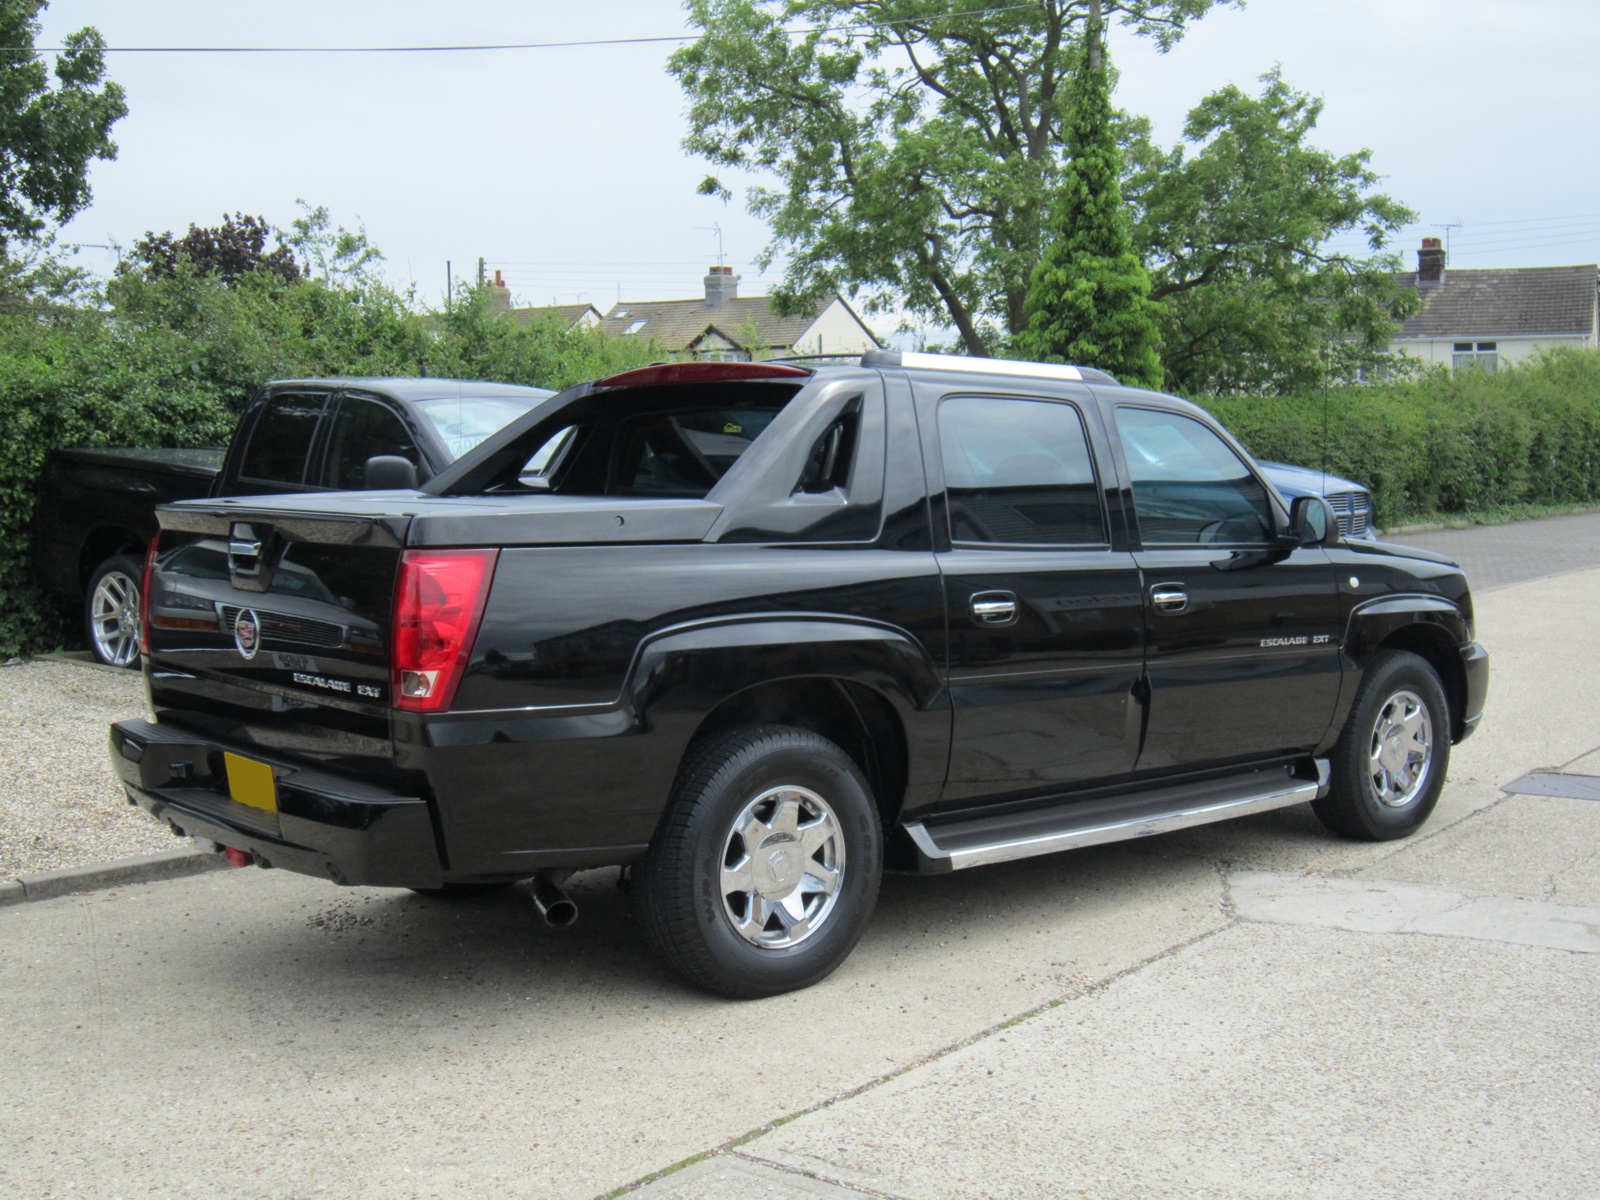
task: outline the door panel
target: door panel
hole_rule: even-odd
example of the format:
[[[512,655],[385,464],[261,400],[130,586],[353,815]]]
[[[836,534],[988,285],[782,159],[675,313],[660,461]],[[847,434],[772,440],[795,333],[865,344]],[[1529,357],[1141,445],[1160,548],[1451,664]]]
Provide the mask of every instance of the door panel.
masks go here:
[[[1089,392],[1063,397],[1058,386],[1047,395],[924,394],[925,428],[938,431],[927,458],[942,546],[939,556],[949,624],[948,676],[954,711],[952,755],[943,804],[957,809],[982,799],[1054,793],[1075,785],[1124,779],[1135,765],[1142,712],[1133,696],[1142,668],[1143,615],[1139,573],[1128,548],[1113,543],[1105,496],[1106,440]]]
[[[1331,563],[1322,548],[1306,548],[1277,563],[1219,569],[1219,564],[1235,566],[1248,556],[1219,555],[1215,550],[1157,549],[1135,553],[1145,581],[1150,712],[1139,772],[1195,767],[1310,750],[1328,729],[1340,685],[1340,606]],[[1157,596],[1182,590],[1184,608],[1158,607]]]
[[[1311,750],[1327,730],[1339,689],[1340,604],[1330,560],[1322,548],[1303,548],[1283,558],[1276,542],[1282,517],[1256,473],[1219,432],[1195,416],[1162,409],[1120,406],[1115,413],[1142,548],[1134,553],[1143,574],[1149,714],[1137,770],[1142,773],[1192,769]]]
[[[1137,570],[1130,553],[1108,550],[962,548],[939,555],[950,622],[949,680],[954,709],[954,741],[945,801],[952,804],[980,797],[1028,791],[1047,792],[1068,785],[1121,778],[1134,769],[1141,714],[1132,693],[1142,667],[1142,607]],[[973,597],[987,602],[1014,596],[1016,616],[1009,624],[992,624],[973,612]]]

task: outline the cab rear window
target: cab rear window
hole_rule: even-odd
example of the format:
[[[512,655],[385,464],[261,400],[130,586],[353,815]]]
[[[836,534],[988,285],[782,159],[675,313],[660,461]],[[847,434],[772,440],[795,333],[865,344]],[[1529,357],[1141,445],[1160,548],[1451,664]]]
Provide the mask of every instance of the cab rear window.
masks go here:
[[[486,491],[539,490],[561,495],[704,498],[772,424],[799,388],[796,384],[765,382],[669,385],[601,392],[580,398],[528,431],[505,451],[515,468],[499,468],[483,484]]]

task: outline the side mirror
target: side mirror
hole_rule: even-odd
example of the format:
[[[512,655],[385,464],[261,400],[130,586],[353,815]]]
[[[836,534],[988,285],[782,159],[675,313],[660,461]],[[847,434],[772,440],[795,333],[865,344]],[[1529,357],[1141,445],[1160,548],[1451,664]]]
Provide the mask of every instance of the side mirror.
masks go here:
[[[1323,496],[1308,495],[1295,498],[1291,505],[1291,530],[1302,546],[1324,546],[1336,544],[1341,538],[1337,517],[1331,506]]]
[[[367,459],[364,470],[364,487],[369,490],[415,489],[419,482],[417,468],[410,460],[398,455],[376,455]]]

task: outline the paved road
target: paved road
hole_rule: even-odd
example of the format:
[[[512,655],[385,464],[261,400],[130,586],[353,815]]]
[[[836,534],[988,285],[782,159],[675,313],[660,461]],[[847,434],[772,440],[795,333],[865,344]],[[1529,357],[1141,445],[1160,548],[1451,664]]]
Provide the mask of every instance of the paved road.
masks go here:
[[[1462,565],[1477,593],[1533,579],[1600,566],[1600,512],[1491,526],[1396,535],[1391,540],[1449,555]]]
[[[1418,838],[1378,846],[1333,840],[1300,808],[1143,841],[931,879],[892,877],[863,945],[834,978],[802,994],[736,1005],[687,990],[645,954],[609,872],[579,878],[583,920],[565,935],[543,929],[513,893],[450,907],[382,889],[343,890],[281,872],[239,871],[0,910],[0,1196],[593,1197],[709,1154],[641,1186],[645,1197],[1286,1197],[1598,1196],[1600,1174],[1600,802],[1502,793],[1500,785],[1536,768],[1600,769],[1600,626],[1571,619],[1600,601],[1600,570],[1500,585],[1481,596],[1478,629],[1495,656],[1490,713],[1481,732],[1457,750],[1440,810]],[[1514,551],[1544,535],[1525,525]]]

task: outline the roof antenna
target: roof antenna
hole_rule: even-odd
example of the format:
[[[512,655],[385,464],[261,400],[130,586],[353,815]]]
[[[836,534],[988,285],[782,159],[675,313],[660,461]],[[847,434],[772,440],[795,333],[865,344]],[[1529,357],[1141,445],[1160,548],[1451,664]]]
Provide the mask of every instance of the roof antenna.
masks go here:
[[[723,234],[719,223],[714,223],[713,227],[695,227],[700,230],[715,233],[718,243],[718,256],[717,265],[720,269],[724,264],[723,239]]]
[[[1459,216],[1457,221],[1453,223],[1433,223],[1432,228],[1444,230],[1446,261],[1448,265],[1450,254],[1450,230],[1465,227]]]
[[[1321,480],[1319,492],[1326,500],[1328,472],[1330,388],[1332,323],[1331,314],[1324,310],[1325,323],[1323,345],[1323,399],[1321,465]]]

